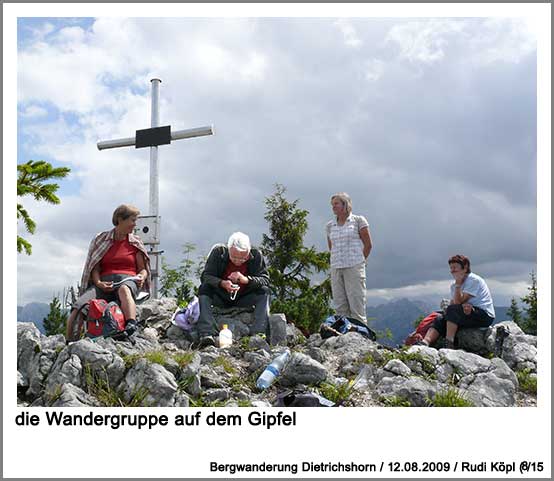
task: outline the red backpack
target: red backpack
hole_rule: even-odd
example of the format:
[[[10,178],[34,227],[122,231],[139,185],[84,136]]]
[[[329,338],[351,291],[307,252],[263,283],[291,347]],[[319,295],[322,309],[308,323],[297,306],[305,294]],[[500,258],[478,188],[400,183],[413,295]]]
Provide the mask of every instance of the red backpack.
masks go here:
[[[88,309],[88,313],[86,319],[86,336],[94,338],[99,336],[110,337],[122,333],[125,329],[125,320],[124,315],[119,306],[116,302],[108,302],[102,299],[93,299],[89,302]]]
[[[420,322],[415,331],[410,334],[406,339],[404,343],[405,345],[410,346],[423,339],[429,328],[431,328],[434,321],[437,317],[442,316],[442,313],[435,311],[427,316]]]

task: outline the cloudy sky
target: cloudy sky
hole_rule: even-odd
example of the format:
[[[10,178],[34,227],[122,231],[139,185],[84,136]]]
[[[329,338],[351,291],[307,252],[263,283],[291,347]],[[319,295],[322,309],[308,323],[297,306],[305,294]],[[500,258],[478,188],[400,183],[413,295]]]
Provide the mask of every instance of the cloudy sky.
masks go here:
[[[160,123],[178,130],[213,124],[217,135],[180,141],[160,147],[160,213],[162,217],[162,247],[170,264],[179,261],[182,244],[192,241],[201,255],[236,229],[248,233],[256,245],[267,228],[264,218],[264,198],[273,192],[275,182],[285,185],[289,196],[310,212],[306,243],[325,249],[324,225],[331,216],[329,197],[344,190],[353,198],[354,212],[367,217],[375,245],[368,266],[369,303],[397,297],[445,296],[449,280],[447,257],[458,252],[470,256],[474,270],[488,280],[497,305],[507,305],[510,297],[524,295],[530,271],[536,269],[537,207],[536,37],[526,21],[518,18],[210,18],[20,18],[18,24],[18,162],[40,159],[71,168],[71,175],[60,184],[60,206],[39,205],[26,197],[23,202],[38,225],[36,235],[26,237],[33,243],[33,256],[18,255],[18,305],[33,301],[48,302],[54,293],[79,280],[89,242],[96,232],[110,228],[113,209],[121,203],[132,203],[148,214],[149,151],[131,148],[97,151],[96,141],[133,136],[135,130],[150,127],[150,78],[160,77]]]

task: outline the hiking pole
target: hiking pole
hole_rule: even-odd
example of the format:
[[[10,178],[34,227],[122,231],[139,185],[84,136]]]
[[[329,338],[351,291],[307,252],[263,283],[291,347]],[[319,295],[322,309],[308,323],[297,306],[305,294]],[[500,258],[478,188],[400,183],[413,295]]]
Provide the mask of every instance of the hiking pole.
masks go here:
[[[341,336],[344,334],[336,330],[330,326],[324,324],[320,327],[323,328],[325,330],[327,330],[332,333],[336,336]]]

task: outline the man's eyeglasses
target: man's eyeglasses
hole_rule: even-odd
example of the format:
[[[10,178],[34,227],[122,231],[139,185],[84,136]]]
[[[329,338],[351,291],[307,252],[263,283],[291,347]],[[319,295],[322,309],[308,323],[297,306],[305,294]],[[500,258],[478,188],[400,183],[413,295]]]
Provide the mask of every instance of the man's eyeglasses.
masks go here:
[[[250,256],[249,253],[247,256],[243,256],[241,257],[230,254],[230,258],[233,263],[238,264],[240,263],[241,264],[249,260]]]

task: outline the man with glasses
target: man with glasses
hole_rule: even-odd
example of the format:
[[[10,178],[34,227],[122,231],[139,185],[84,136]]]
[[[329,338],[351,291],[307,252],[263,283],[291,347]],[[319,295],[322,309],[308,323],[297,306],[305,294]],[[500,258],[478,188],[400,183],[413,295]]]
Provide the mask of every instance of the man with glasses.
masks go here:
[[[213,316],[212,306],[223,307],[254,307],[255,322],[251,327],[250,334],[261,333],[268,333],[269,305],[269,277],[264,258],[258,249],[251,247],[249,238],[245,233],[235,232],[229,238],[227,245],[217,244],[211,249],[204,269],[201,276],[201,284],[199,290],[200,316],[196,328],[199,339],[198,346],[203,347],[216,344],[214,336],[221,330]]]

